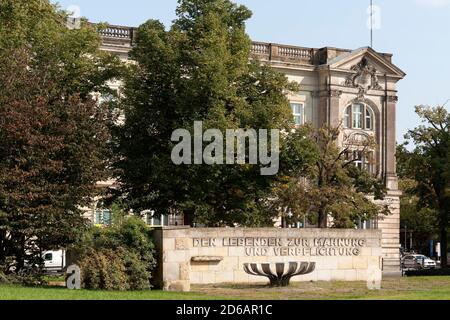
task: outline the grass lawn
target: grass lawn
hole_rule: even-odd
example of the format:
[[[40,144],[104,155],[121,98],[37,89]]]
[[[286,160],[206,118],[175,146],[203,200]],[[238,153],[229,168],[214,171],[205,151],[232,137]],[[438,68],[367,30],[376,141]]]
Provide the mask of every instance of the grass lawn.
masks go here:
[[[208,295],[200,293],[189,293],[167,292],[157,290],[152,291],[119,292],[80,290],[68,290],[64,288],[54,287],[26,287],[7,285],[2,285],[0,288],[0,300],[201,300],[222,299],[222,297],[209,297]]]
[[[450,300],[450,276],[444,277],[420,277],[400,278],[384,279],[381,291],[369,291],[365,282],[319,282],[297,283],[292,284],[289,288],[279,288],[275,289],[260,285],[246,286],[231,285],[213,286],[207,286],[194,288],[195,292],[206,293],[210,295],[216,295],[237,296],[241,299],[284,300]]]
[[[55,287],[32,288],[6,285],[0,287],[0,300],[217,300],[224,300],[228,299],[235,300],[328,300],[357,300],[361,299],[382,300],[450,300],[450,277],[413,277],[397,279],[387,279],[383,282],[382,291],[368,291],[364,282],[333,282],[297,283],[288,288],[270,288],[264,285],[227,285],[193,286],[191,293],[185,293],[156,291],[124,292],[111,292],[82,290],[78,291],[73,291]]]

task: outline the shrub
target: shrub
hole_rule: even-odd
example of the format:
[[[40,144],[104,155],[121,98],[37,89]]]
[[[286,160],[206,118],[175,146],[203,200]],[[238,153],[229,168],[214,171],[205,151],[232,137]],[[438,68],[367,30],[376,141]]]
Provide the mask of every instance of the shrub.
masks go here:
[[[10,284],[11,282],[9,278],[10,277],[7,277],[1,270],[0,272],[0,284]]]
[[[110,227],[105,228],[97,227],[93,227],[89,229],[71,251],[75,261],[79,264],[82,270],[82,281],[84,288],[89,289],[118,290],[139,290],[150,289],[151,273],[156,263],[154,257],[154,246],[152,240],[152,231],[142,220],[133,216],[121,219]]]
[[[129,251],[127,252],[123,252],[123,260],[130,289],[135,290],[144,290],[150,288],[149,281],[151,278],[151,273],[147,267],[147,261],[140,258],[138,254]]]
[[[105,249],[103,250],[91,250],[79,263],[82,270],[82,280],[85,288],[96,290],[125,290],[129,289],[127,278],[126,269],[121,258],[116,251]]]
[[[20,272],[9,273],[5,273],[0,270],[0,284],[18,284],[28,286],[40,286],[46,284],[46,282],[43,277],[40,269],[36,268],[28,268],[18,271]]]
[[[415,270],[411,270],[405,271],[405,275],[408,277],[431,276],[450,276],[450,269],[448,268],[446,269],[433,269]]]

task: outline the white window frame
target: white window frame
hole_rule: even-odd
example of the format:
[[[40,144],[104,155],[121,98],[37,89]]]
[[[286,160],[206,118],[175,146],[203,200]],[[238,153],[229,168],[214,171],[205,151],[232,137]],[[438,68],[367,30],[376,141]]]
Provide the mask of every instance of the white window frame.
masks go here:
[[[344,118],[344,128],[348,128],[346,129],[352,128],[352,111],[353,111],[351,107],[347,107],[345,111]]]
[[[371,107],[364,103],[352,103],[345,108],[344,115],[344,128],[347,129],[361,130],[370,131],[374,131],[375,125],[375,113]],[[362,108],[361,112],[356,110],[358,106]],[[369,122],[370,126],[367,125]]]
[[[352,104],[352,128],[355,129],[364,129],[364,109],[365,111],[364,105],[357,103],[356,104]],[[359,111],[356,110],[360,109],[359,110]]]
[[[294,118],[294,122],[296,126],[301,126],[305,124],[306,123],[305,118],[305,103],[303,102],[295,101],[291,101],[290,103],[292,114]],[[300,106],[300,113],[296,113],[295,110],[295,106]],[[296,121],[297,117],[300,117],[301,121],[300,122],[302,123],[298,124]]]
[[[368,172],[373,174],[375,169],[374,158],[374,152],[372,151],[368,152],[368,154],[362,156],[362,152],[358,150],[352,150],[353,151],[350,151],[351,155],[350,157],[354,160],[353,163],[355,166],[362,170],[366,170]]]
[[[148,214],[147,212],[147,217],[146,221],[149,226],[158,227],[165,226],[169,226],[169,221],[170,223],[169,216],[167,215],[162,214],[160,219],[160,224],[155,224],[154,212],[149,212]]]
[[[373,131],[374,129],[374,115],[373,110],[369,107],[365,106],[364,111],[365,111],[364,120],[365,123],[364,124],[365,130],[368,130]],[[367,124],[369,120],[370,125],[368,127]]]
[[[95,209],[94,214],[94,224],[97,225],[105,225],[103,226],[111,225],[112,221],[112,214],[111,210],[107,209]],[[105,218],[105,212],[108,212],[110,217],[110,219],[109,223],[106,223]],[[97,219],[97,214],[99,214],[99,219]]]

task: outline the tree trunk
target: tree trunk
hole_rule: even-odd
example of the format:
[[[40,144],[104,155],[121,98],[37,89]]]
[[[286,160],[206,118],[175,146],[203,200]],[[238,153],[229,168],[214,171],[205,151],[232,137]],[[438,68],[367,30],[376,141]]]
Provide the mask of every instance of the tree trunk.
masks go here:
[[[14,249],[16,262],[15,263],[16,271],[20,271],[24,269],[25,267],[26,252],[25,243],[25,236],[18,234],[19,235],[12,236],[13,244],[15,241],[16,245]]]
[[[184,213],[184,224],[185,226],[189,226],[193,227],[194,225],[194,211],[192,210],[186,210],[182,213]]]
[[[318,223],[318,227],[322,229],[324,229],[328,228],[328,215],[325,208],[319,210]]]

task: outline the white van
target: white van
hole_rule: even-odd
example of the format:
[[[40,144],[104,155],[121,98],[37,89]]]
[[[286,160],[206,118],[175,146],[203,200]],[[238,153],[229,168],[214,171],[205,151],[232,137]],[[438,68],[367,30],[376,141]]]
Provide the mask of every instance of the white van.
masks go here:
[[[66,266],[66,251],[64,250],[60,250],[58,251],[47,251],[43,253],[42,257],[44,261],[44,268],[45,272],[50,273],[59,273],[63,272]]]

